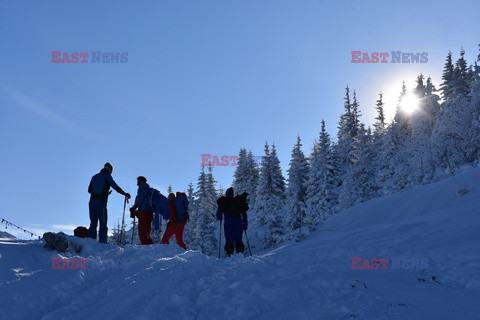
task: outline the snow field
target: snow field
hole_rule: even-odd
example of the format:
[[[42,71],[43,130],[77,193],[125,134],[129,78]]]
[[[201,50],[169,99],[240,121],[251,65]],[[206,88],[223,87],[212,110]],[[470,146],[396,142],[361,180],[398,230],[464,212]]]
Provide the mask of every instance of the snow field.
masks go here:
[[[176,245],[128,246],[124,248],[109,245],[101,245],[90,239],[77,239],[84,247],[80,255],[64,254],[44,250],[42,241],[0,240],[0,318],[19,319],[301,319],[477,319],[480,311],[480,251],[480,167],[440,182],[415,188],[396,194],[372,200],[347,210],[329,219],[304,241],[287,243],[271,251],[255,252],[253,257],[236,256],[224,259],[206,256],[196,251],[184,251]],[[409,265],[383,270],[352,270],[352,257],[390,259],[400,258],[427,262],[427,266]],[[70,259],[76,257],[91,260],[88,270],[51,270],[51,258],[60,256]]]

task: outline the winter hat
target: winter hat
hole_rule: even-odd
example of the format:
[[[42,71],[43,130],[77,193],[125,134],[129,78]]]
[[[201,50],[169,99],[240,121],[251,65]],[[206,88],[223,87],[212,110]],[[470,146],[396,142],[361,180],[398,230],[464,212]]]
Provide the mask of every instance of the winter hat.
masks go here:
[[[226,196],[232,196],[234,195],[234,191],[232,187],[231,187],[227,189],[226,192]]]
[[[137,181],[143,181],[144,184],[145,182],[146,184],[147,180],[144,176],[139,176],[138,178],[137,176]]]
[[[113,173],[113,167],[109,162],[105,163],[104,168],[105,169],[107,169],[111,175],[112,171]]]

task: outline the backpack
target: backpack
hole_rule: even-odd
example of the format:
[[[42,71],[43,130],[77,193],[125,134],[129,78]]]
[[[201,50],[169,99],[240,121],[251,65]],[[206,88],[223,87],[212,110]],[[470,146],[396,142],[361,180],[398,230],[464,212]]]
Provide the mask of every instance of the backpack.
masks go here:
[[[82,238],[87,238],[88,236],[88,229],[86,227],[80,226],[74,230],[74,236]]]
[[[163,195],[162,195],[160,191],[154,188],[150,188],[147,194],[147,199],[149,207],[151,207],[153,212],[157,215],[157,214],[161,214],[164,219],[169,219],[168,204],[167,198]]]
[[[248,193],[245,192],[240,195],[230,198],[223,196],[218,199],[217,203],[221,211],[231,217],[236,218],[240,217],[243,214],[248,211],[249,208],[247,203],[247,199]]]
[[[176,195],[175,200],[175,204],[176,214],[175,221],[185,222],[186,223],[189,219],[189,215],[188,211],[189,211],[188,207],[189,203],[187,197],[185,193],[177,192]]]
[[[243,192],[243,193],[234,197],[234,201],[235,207],[239,210],[241,214],[246,212],[250,209],[249,208],[247,201],[248,194],[247,192]]]

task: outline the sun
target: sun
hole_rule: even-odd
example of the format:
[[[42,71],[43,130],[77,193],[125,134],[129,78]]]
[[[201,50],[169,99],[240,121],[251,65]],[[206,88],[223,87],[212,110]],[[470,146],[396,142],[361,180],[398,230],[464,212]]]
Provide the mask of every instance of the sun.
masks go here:
[[[392,78],[390,82],[385,82],[390,85],[383,85],[382,91],[383,93],[384,111],[387,122],[391,121],[394,119],[396,112],[401,111],[409,114],[415,112],[415,105],[419,105],[415,101],[415,96],[406,98],[406,96],[403,100],[406,108],[407,105],[414,107],[407,111],[402,108],[402,104],[400,99],[402,88],[402,82],[405,82],[407,92],[409,92],[409,88],[415,87],[415,80],[408,80],[409,79],[415,79],[415,76],[410,74],[402,74]],[[377,93],[376,99],[378,99],[378,95]],[[407,81],[404,81],[405,78]]]
[[[400,106],[401,110],[407,114],[412,114],[418,110],[419,104],[419,100],[413,93],[409,93],[402,97],[400,101]]]

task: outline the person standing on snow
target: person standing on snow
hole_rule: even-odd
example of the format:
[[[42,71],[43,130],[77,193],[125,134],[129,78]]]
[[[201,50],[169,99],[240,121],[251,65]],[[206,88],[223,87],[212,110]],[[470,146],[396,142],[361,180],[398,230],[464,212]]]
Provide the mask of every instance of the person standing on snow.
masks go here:
[[[226,196],[222,196],[217,200],[218,208],[216,214],[218,220],[222,221],[224,215],[225,218],[224,227],[224,233],[226,241],[224,248],[227,256],[231,256],[235,249],[237,253],[243,253],[245,247],[242,239],[243,231],[248,229],[248,220],[247,215],[248,205],[246,205],[246,194],[234,198],[234,189],[231,187],[226,190]]]
[[[88,237],[94,239],[97,237],[97,224],[100,223],[99,232],[99,243],[107,243],[107,230],[108,232],[107,223],[107,207],[108,197],[111,192],[109,187],[111,187],[119,193],[125,196],[127,200],[130,199],[130,194],[123,191],[115,182],[112,177],[113,167],[110,163],[106,162],[102,170],[97,174],[92,177],[88,189],[88,191],[91,195],[89,203],[89,214],[91,223],[88,232]]]
[[[168,207],[170,214],[169,221],[161,242],[163,244],[169,244],[169,240],[174,234],[176,239],[177,244],[184,249],[187,250],[187,248],[183,240],[183,234],[186,222],[188,221],[188,201],[185,193],[177,192],[177,197],[172,193],[169,194],[168,199]],[[182,212],[178,211],[182,210]]]
[[[135,200],[135,204],[130,209],[132,219],[136,216],[138,217],[138,233],[140,241],[142,245],[149,245],[154,243],[150,236],[151,226],[153,219],[153,212],[151,188],[147,183],[147,179],[143,176],[139,176],[137,179],[137,184],[138,188],[137,195]]]

